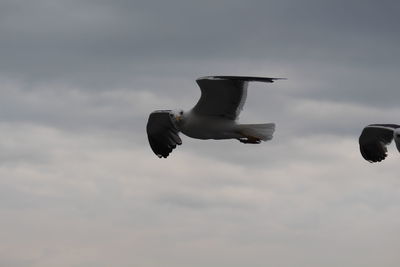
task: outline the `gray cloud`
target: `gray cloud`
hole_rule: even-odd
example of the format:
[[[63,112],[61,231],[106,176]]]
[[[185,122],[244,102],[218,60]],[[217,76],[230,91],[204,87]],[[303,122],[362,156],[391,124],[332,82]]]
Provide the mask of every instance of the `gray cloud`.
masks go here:
[[[42,1],[28,4],[16,1],[3,3],[8,15],[4,16],[1,31],[3,36],[2,71],[36,80],[62,79],[69,82],[78,81],[92,83],[97,79],[109,86],[117,82],[132,85],[132,81],[146,73],[179,75],[184,70],[162,70],[175,62],[190,62],[194,73],[207,69],[197,64],[217,61],[240,65],[244,62],[269,62],[280,61],[300,69],[309,64],[333,62],[337,65],[379,66],[390,68],[396,67],[399,55],[396,22],[399,5],[393,1],[385,1],[378,4],[356,1],[335,3],[315,1],[296,3],[289,1],[273,1],[269,2],[255,1],[248,3],[218,1],[195,4],[182,1],[155,2],[129,1],[102,2],[84,1],[75,2],[55,1]]]

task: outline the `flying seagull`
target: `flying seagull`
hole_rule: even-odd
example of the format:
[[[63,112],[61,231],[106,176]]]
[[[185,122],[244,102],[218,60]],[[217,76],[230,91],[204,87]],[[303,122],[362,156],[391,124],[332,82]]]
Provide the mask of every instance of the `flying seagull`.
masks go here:
[[[275,128],[275,123],[253,124],[241,124],[237,123],[238,116],[242,109],[246,99],[248,82],[252,81],[257,82],[266,82],[271,83],[281,78],[251,77],[247,76],[206,76],[196,80],[201,90],[201,97],[195,106],[190,111],[176,110],[158,110],[151,113],[148,120],[147,127],[148,140],[153,151],[158,157],[167,157],[177,145],[181,145],[182,141],[179,135],[179,131],[190,137],[200,139],[236,139],[243,143],[255,144],[272,139]]]
[[[365,127],[362,132],[359,138],[360,151],[364,159],[372,163],[375,162],[379,162],[385,159],[387,155],[387,147],[392,141],[394,138],[397,148],[400,152],[400,125],[390,124],[372,124]]]

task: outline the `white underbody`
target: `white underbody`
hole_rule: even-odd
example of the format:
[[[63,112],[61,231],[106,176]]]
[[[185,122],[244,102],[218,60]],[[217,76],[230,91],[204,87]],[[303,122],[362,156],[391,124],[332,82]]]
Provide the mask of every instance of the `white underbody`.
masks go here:
[[[238,126],[235,121],[223,119],[218,117],[204,116],[197,116],[191,114],[190,119],[188,119],[186,123],[179,125],[180,131],[184,134],[190,137],[200,139],[224,139],[239,138],[242,136],[238,132]]]
[[[189,112],[185,114],[184,122],[178,124],[179,130],[184,134],[190,137],[200,139],[239,139],[245,137],[251,137],[258,138],[265,141],[272,138],[272,132],[270,135],[266,136],[261,133],[261,137],[260,135],[254,132],[254,127],[268,124],[238,124],[235,120],[226,119],[221,117],[215,116],[206,116],[198,115],[192,112]],[[273,129],[270,131],[274,132],[274,124],[269,124],[267,125]]]

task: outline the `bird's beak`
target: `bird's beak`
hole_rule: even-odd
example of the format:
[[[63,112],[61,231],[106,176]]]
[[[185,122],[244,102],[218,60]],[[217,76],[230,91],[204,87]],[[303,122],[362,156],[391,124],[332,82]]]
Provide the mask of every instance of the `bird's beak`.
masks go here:
[[[176,115],[175,118],[177,122],[180,122],[182,120],[182,116],[180,115]]]

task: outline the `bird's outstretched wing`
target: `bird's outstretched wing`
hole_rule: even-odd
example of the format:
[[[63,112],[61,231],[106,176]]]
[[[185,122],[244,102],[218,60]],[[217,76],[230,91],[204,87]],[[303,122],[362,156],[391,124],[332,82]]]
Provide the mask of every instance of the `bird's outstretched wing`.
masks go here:
[[[249,81],[264,82],[271,83],[281,78],[252,77],[248,76],[208,76],[197,79],[196,81],[201,90],[201,96],[198,102],[192,110],[194,112],[200,115],[225,117],[224,118],[235,120],[240,113],[246,100],[247,94],[247,86]]]
[[[393,139],[394,129],[399,128],[399,125],[391,124],[372,124],[365,127],[360,135],[359,140],[360,151],[364,159],[370,162],[379,162],[385,159],[387,155],[387,145],[390,144]]]
[[[163,111],[155,111],[150,114],[146,128],[149,142],[151,147],[153,151],[158,157],[162,157],[166,158],[172,151],[177,145],[181,145],[182,141],[178,134],[180,133],[174,124],[172,119],[172,115],[171,111],[165,110]]]

